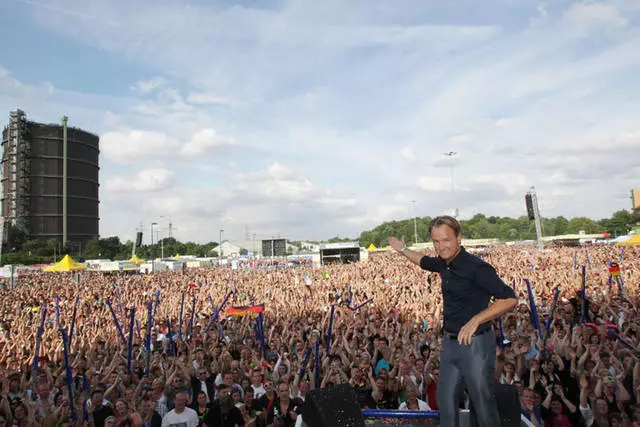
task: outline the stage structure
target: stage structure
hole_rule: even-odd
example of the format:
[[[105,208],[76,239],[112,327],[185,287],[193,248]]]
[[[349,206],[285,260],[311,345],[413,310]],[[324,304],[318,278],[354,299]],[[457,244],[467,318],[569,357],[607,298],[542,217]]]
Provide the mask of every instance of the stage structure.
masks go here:
[[[525,202],[528,216],[529,220],[533,220],[535,224],[537,239],[538,249],[542,249],[543,247],[541,220],[537,197],[537,195],[534,187],[532,186],[529,191],[525,196]]]
[[[262,257],[285,257],[287,254],[287,248],[286,239],[269,239],[265,240],[262,240]]]
[[[340,243],[329,243],[320,245],[320,261],[321,265],[334,264],[340,264],[358,262],[360,261],[361,250],[358,242],[342,242]]]

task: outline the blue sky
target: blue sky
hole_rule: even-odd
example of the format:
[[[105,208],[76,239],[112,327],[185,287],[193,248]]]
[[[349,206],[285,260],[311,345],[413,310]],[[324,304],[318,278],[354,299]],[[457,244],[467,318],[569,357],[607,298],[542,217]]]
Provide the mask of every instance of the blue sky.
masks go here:
[[[442,214],[458,206],[463,218],[479,213],[516,216],[524,214],[524,193],[535,184],[543,215],[603,217],[630,205],[629,189],[640,186],[640,84],[640,0],[615,0],[603,2],[508,0],[447,2],[419,0],[236,1],[114,0],[1,0],[0,5],[0,113],[8,120],[8,110],[19,106],[35,121],[54,122],[68,114],[71,123],[101,135],[101,234],[131,238],[140,223],[159,222],[164,233],[170,217],[176,238],[202,241],[217,240],[220,227],[230,239],[243,239],[246,231],[262,239],[276,235],[296,239],[354,236],[386,220],[412,217],[414,199],[418,216]],[[450,164],[443,152],[457,151],[454,161],[455,192],[451,192]]]

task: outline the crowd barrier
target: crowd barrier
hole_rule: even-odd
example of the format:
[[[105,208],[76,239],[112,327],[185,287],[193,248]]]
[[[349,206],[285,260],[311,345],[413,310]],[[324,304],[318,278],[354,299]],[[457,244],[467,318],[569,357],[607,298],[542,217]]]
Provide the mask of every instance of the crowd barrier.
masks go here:
[[[439,426],[439,411],[411,411],[389,410],[376,410],[364,409],[362,412],[366,426],[392,426],[427,427]],[[533,427],[533,424],[520,414],[520,417],[507,421],[503,418],[503,426],[508,425],[514,425],[522,427]],[[460,411],[459,427],[471,427],[470,416],[470,411],[466,409]]]
[[[416,411],[394,410],[381,410],[365,409],[362,412],[366,426],[397,426],[420,427],[430,427],[439,426],[439,411]],[[465,421],[468,416],[463,413],[469,411],[462,411],[460,427],[468,425]]]
[[[427,411],[385,410],[363,409],[362,413],[366,426],[384,427],[389,426],[424,427],[430,427],[439,426],[439,411]],[[522,427],[535,427],[523,416],[513,420],[507,421],[503,418],[503,425],[514,425]],[[466,409],[460,410],[459,427],[471,427],[470,411]],[[300,415],[295,427],[307,427],[307,425]]]

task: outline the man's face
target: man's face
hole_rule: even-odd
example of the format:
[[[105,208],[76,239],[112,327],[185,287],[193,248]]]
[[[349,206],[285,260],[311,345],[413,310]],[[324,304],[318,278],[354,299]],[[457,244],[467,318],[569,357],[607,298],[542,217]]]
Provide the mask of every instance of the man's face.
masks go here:
[[[607,414],[608,412],[608,406],[607,401],[606,401],[603,399],[598,399],[596,403],[596,409],[598,414]]]
[[[50,390],[48,383],[44,382],[43,382],[39,384],[39,394],[41,397],[48,398]]]
[[[535,407],[539,407],[541,405],[542,399],[541,395],[538,393],[534,392],[534,400],[533,398],[534,405]]]
[[[186,403],[186,395],[182,393],[180,393],[176,395],[174,402],[175,408],[179,411],[180,411],[184,410]]]
[[[289,397],[289,388],[287,384],[280,384],[278,387],[278,397],[281,399],[285,399]]]
[[[262,374],[258,372],[254,372],[256,373],[253,373],[253,383],[256,384],[260,384],[262,381]]]
[[[524,409],[528,411],[532,411],[533,410],[534,400],[534,395],[533,391],[527,388],[523,390],[521,398],[521,403]]]
[[[92,397],[92,403],[93,407],[96,407],[101,406],[101,405],[103,401],[103,394],[101,393],[95,393]]]
[[[238,368],[232,370],[233,380],[233,381],[238,382],[239,382],[240,378],[240,369]]]
[[[224,379],[224,383],[228,386],[232,386],[233,384],[233,374],[225,374]]]
[[[461,235],[456,236],[454,230],[447,225],[441,225],[432,228],[431,236],[436,252],[443,260],[448,261],[453,259],[460,249],[461,245]]]
[[[407,399],[413,399],[417,398],[418,394],[418,392],[417,388],[411,386],[406,389],[406,393]]]

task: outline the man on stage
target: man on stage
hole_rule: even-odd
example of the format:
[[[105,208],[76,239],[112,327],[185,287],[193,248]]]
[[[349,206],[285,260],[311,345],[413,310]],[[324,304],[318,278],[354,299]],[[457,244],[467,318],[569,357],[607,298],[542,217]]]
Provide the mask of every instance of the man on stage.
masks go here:
[[[501,423],[493,387],[496,353],[496,339],[491,326],[491,321],[512,309],[517,303],[516,294],[497,275],[492,266],[467,252],[461,245],[462,234],[459,222],[451,216],[440,216],[431,221],[429,231],[438,257],[430,257],[408,249],[403,241],[393,237],[388,238],[392,248],[423,269],[439,273],[442,281],[444,332],[440,363],[440,375],[437,391],[437,400],[440,412],[440,426],[445,427],[459,427],[459,404],[466,386],[476,415],[478,427],[499,427]],[[492,297],[494,302],[489,305]]]

